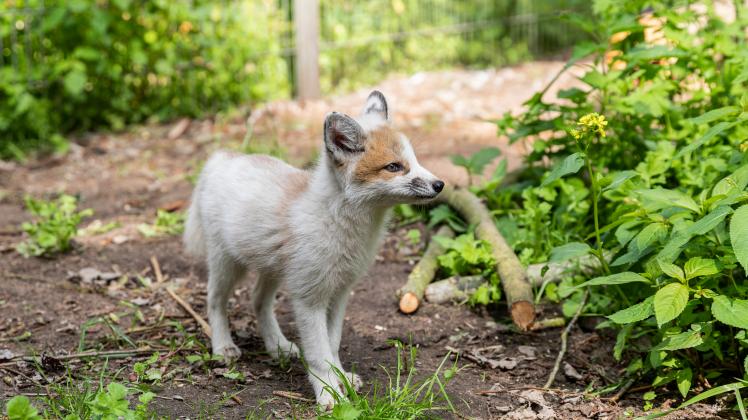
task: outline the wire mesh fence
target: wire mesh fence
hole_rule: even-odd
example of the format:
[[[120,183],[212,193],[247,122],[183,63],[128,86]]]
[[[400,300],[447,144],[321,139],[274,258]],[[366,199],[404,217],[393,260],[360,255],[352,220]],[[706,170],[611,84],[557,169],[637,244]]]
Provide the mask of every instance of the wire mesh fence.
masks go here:
[[[587,2],[575,0],[552,0],[541,2],[530,0],[360,0],[320,0],[320,49],[321,85],[325,91],[354,87],[362,83],[370,83],[393,71],[406,72],[452,66],[499,66],[556,53],[585,36],[561,17],[567,11],[587,13]],[[0,66],[11,66],[15,71],[24,73],[29,84],[44,83],[34,77],[34,67],[43,66],[46,53],[44,40],[39,38],[37,30],[48,19],[53,19],[43,1],[29,2],[7,0],[0,3]],[[263,1],[265,6],[275,10],[262,18],[278,20],[272,27],[275,32],[276,42],[258,47],[248,38],[246,45],[250,57],[279,56],[287,61],[287,76],[293,85],[294,46],[292,0]],[[249,0],[216,0],[211,3],[228,6]],[[92,7],[107,7],[105,2],[90,2]],[[247,24],[258,25],[262,22],[254,21]]]

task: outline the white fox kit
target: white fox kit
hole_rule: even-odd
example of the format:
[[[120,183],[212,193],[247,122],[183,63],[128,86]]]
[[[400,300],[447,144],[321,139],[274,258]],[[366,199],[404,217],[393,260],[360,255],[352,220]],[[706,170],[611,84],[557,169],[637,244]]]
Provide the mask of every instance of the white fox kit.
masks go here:
[[[373,261],[386,226],[390,206],[400,203],[424,203],[437,196],[445,184],[419,164],[407,138],[391,126],[385,97],[375,90],[369,96],[362,115],[357,119],[335,112],[327,115],[324,124],[324,145],[316,168],[309,171],[300,170],[269,156],[217,152],[206,163],[193,194],[184,236],[186,247],[193,254],[208,257],[208,316],[212,328],[212,352],[229,360],[237,359],[241,352],[232,340],[227,313],[227,300],[236,284],[248,270],[254,270],[260,275],[253,293],[253,305],[266,350],[276,358],[281,354],[296,356],[300,350],[283,335],[274,314],[273,306],[277,290],[285,281],[293,309],[310,378],[318,404],[330,407],[334,400],[323,386],[341,386],[331,367],[344,371],[338,355],[344,311],[351,289]],[[357,375],[346,374],[357,387],[361,385]]]

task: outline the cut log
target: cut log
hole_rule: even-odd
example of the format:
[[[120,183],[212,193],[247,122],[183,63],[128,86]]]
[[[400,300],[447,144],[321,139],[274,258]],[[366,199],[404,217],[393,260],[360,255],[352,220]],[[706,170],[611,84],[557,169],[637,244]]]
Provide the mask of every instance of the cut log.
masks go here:
[[[446,187],[439,196],[438,200],[449,205],[463,215],[469,224],[476,225],[476,234],[478,238],[485,240],[491,244],[494,258],[497,264],[497,269],[506,298],[510,313],[515,324],[520,330],[528,330],[535,319],[535,309],[533,303],[533,293],[524,268],[511,248],[499,232],[489,211],[477,196],[465,189]]]
[[[433,279],[438,268],[438,263],[437,258],[445,252],[445,249],[436,241],[432,239],[427,248],[423,256],[413,269],[408,277],[406,284],[397,291],[397,296],[400,298],[399,307],[403,313],[408,314],[415,312],[418,308],[423,297],[425,289]],[[454,236],[454,232],[446,225],[437,230],[436,235],[451,238]]]
[[[429,302],[439,304],[451,302],[463,302],[469,298],[472,293],[486,281],[481,275],[475,276],[455,276],[432,283],[426,287],[425,294],[425,299]]]

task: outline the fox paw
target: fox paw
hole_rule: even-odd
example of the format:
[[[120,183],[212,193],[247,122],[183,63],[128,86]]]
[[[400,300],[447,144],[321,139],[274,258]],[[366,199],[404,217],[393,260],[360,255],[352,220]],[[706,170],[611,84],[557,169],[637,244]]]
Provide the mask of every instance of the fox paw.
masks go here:
[[[214,347],[213,352],[214,355],[222,356],[225,364],[230,364],[238,360],[241,355],[241,351],[235,344],[231,343],[221,346],[217,346],[217,348]]]
[[[363,384],[363,382],[361,378],[358,374],[347,372],[345,372],[345,375],[354,390],[359,391]]]
[[[300,357],[300,351],[298,347],[293,343],[289,341],[285,341],[287,342],[278,345],[273,348],[267,348],[267,351],[273,359],[277,360],[283,358],[290,358],[294,359]]]

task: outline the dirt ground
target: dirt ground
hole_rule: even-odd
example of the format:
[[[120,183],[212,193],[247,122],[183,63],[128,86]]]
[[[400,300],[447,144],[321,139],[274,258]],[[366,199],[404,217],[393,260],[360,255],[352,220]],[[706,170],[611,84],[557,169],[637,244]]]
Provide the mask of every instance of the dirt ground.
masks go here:
[[[247,125],[245,113],[197,121],[182,120],[171,125],[138,127],[122,133],[95,133],[77,138],[68,154],[20,164],[0,161],[0,400],[22,393],[49,392],[48,384],[70,375],[78,381],[97,380],[103,369],[120,381],[136,381],[132,365],[149,357],[148,351],[119,358],[69,359],[69,375],[54,362],[83,350],[166,349],[180,355],[201,353],[188,345],[190,336],[208,345],[197,324],[164,290],[170,286],[201,314],[205,313],[205,265],[185,256],[178,236],[143,237],[137,225],[152,222],[157,209],[183,210],[201,162],[216,148],[237,148],[252,127],[250,143],[282,149],[289,161],[301,165],[311,161],[318,147],[324,113],[334,110],[355,114],[370,89],[355,93],[302,104],[291,101],[276,102],[253,111]],[[643,387],[635,388],[619,402],[584,395],[585,388],[601,388],[619,380],[625,366],[614,363],[611,354],[614,337],[581,324],[573,330],[566,362],[573,368],[560,373],[552,390],[541,391],[559,349],[559,328],[521,334],[512,330],[505,309],[475,310],[462,306],[424,304],[412,317],[399,314],[394,294],[415,262],[428,235],[425,229],[421,245],[407,243],[404,232],[411,227],[392,227],[375,265],[354,290],[346,317],[341,356],[346,367],[353,365],[366,381],[365,390],[387,387],[387,371],[394,372],[397,351],[389,342],[394,338],[418,347],[418,375],[432,373],[451,349],[487,355],[487,366],[460,357],[458,373],[446,388],[461,418],[618,418],[641,409]],[[452,183],[464,183],[464,174],[448,162],[450,153],[471,153],[487,145],[500,146],[511,168],[519,166],[526,144],[509,145],[497,137],[495,125],[489,122],[509,110],[520,111],[522,102],[554,75],[562,63],[544,62],[500,70],[439,72],[389,79],[377,87],[387,94],[398,125],[409,135],[423,164]],[[226,378],[227,370],[211,363],[175,362],[161,369],[164,380],[152,387],[159,395],[152,405],[169,418],[311,417],[315,411],[308,401],[313,395],[300,361],[279,364],[264,355],[249,302],[252,276],[230,301],[232,328],[244,353],[236,368],[246,377],[244,381]],[[25,258],[14,251],[14,245],[23,239],[19,224],[29,218],[23,208],[23,196],[50,197],[62,192],[79,196],[81,208],[92,208],[95,214],[82,224],[118,222],[119,226],[108,232],[81,236],[74,251],[53,259]],[[717,404],[703,406],[671,417],[718,418],[725,413]],[[281,325],[291,338],[296,336],[293,320],[282,293],[277,305]],[[55,356],[39,369],[13,357],[34,354]],[[558,316],[556,307],[541,304],[538,317]],[[160,283],[151,262],[154,256],[165,279]],[[557,86],[568,87],[575,82],[571,76],[562,78]],[[657,402],[674,405],[679,401],[673,396]],[[493,361],[505,362],[492,369]]]

